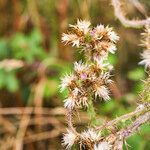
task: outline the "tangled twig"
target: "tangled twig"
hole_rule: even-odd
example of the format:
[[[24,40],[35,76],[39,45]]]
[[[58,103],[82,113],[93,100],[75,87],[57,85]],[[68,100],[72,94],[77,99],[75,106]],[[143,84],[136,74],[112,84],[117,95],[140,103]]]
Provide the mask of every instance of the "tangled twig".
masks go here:
[[[115,15],[120,21],[124,26],[129,27],[137,28],[141,28],[147,25],[150,25],[150,19],[149,17],[145,19],[141,20],[140,19],[138,20],[132,19],[134,20],[130,20],[126,18],[125,13],[122,8],[121,6],[122,4],[121,5],[121,0],[112,0],[112,4],[114,8]]]

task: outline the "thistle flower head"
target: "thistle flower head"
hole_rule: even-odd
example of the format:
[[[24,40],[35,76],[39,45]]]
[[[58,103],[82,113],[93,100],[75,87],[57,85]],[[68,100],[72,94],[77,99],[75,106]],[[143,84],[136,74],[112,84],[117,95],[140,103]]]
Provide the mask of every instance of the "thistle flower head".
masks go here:
[[[81,139],[85,141],[89,141],[89,140],[93,142],[95,142],[99,140],[100,136],[101,135],[97,133],[93,130],[95,129],[88,129],[88,130],[83,132],[82,134],[81,132]]]
[[[89,28],[91,24],[89,21],[83,20],[83,21],[78,19],[77,22],[77,24],[76,25],[72,25],[70,24],[69,26],[78,30],[82,32],[84,33],[82,34],[87,34],[89,32],[90,28]]]
[[[99,80],[104,80],[102,81],[106,84],[111,84],[113,82],[110,78],[110,76],[111,76],[109,72],[102,72],[99,78],[101,79]],[[108,67],[109,67],[109,66],[108,65]]]
[[[111,150],[112,145],[111,145],[107,142],[100,142],[97,146],[95,143],[94,148],[94,150]]]
[[[95,33],[94,31],[95,34],[94,35],[95,40],[99,40],[103,39],[106,40],[110,40],[110,41],[115,43],[119,40],[119,36],[114,32],[112,28],[108,27],[109,26],[105,27],[104,25],[100,24],[101,25],[97,25],[94,29]]]
[[[146,68],[150,67],[150,49],[145,51],[141,54],[143,60],[138,64],[145,65]]]
[[[141,45],[146,49],[150,49],[150,26],[146,26],[145,31],[144,29],[144,33],[142,33],[143,38],[142,43]]]
[[[114,54],[117,49],[116,50],[116,45],[115,44],[111,44],[108,48],[108,51],[113,54]]]
[[[141,54],[142,59],[143,59],[139,64],[145,65],[146,68],[150,68],[150,26],[147,26],[144,33],[142,34],[143,36],[142,46],[145,47],[146,50]]]
[[[80,42],[78,36],[74,34],[67,34],[63,33],[62,38],[62,42],[64,42],[66,44],[72,44],[72,46],[80,47],[79,46]]]
[[[108,27],[109,26],[105,27],[105,26],[100,24],[94,28],[92,28],[90,27],[91,23],[88,21],[77,20],[77,24],[75,25],[69,25],[69,26],[71,29],[70,33],[62,35],[62,41],[66,43],[67,44],[71,44],[72,46],[81,47],[85,54],[90,60],[93,59],[94,56],[98,54],[99,58],[107,57],[108,53],[114,53],[116,50],[116,48],[114,44],[119,40],[119,36],[114,32],[112,28]]]
[[[73,109],[75,107],[76,103],[76,99],[73,97],[72,96],[68,97],[68,98],[64,100],[64,107],[66,108]]]
[[[109,95],[109,91],[107,87],[103,85],[101,86],[96,88],[95,95],[95,97],[100,96],[98,97],[102,97],[105,101],[110,99]]]
[[[78,61],[80,62],[75,62],[74,65],[74,70],[78,73],[86,72],[88,70],[89,66],[86,64],[82,63],[82,61]]]
[[[112,30],[110,27],[110,32],[109,30],[108,35],[111,41],[115,43],[119,40],[119,36],[113,31]]]
[[[77,81],[76,80],[76,76],[73,74],[69,74],[71,75],[67,75],[62,78],[61,77],[61,81],[60,90],[62,91],[73,84],[73,82]]]
[[[71,148],[75,142],[77,137],[72,131],[68,129],[66,134],[64,134],[62,143],[64,147],[65,145],[66,149],[71,149]]]
[[[84,93],[82,93],[82,91],[78,88],[76,87],[75,89],[70,92],[70,96],[66,99],[64,101],[64,107],[70,109],[74,110],[72,109],[77,108],[78,108],[82,106],[83,106],[87,107],[88,105],[88,99]]]

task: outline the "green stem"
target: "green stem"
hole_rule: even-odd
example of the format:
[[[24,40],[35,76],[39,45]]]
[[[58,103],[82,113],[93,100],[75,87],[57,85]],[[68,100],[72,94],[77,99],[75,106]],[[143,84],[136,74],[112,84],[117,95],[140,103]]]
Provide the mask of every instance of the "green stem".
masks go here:
[[[87,110],[87,112],[90,118],[90,124],[93,126],[97,125],[96,124],[96,114],[93,104],[91,97],[89,100],[89,104]]]

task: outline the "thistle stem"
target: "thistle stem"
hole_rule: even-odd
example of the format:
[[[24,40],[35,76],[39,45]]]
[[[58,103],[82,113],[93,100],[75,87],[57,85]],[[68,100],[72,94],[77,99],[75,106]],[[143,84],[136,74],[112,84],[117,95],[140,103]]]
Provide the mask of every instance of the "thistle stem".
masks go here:
[[[96,113],[94,108],[92,99],[90,97],[89,102],[89,104],[87,108],[87,112],[90,118],[90,124],[93,126],[97,125],[96,124]]]

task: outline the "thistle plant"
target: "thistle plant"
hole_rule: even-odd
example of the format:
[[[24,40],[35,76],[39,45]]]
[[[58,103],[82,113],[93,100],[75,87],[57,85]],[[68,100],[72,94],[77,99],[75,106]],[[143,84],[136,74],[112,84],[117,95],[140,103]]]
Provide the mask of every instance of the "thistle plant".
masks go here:
[[[80,60],[79,62],[75,62],[74,65],[74,71],[73,73],[62,78],[61,89],[62,90],[63,90],[68,87],[69,92],[69,96],[65,101],[65,107],[68,109],[73,109],[71,110],[81,107],[88,106],[89,104],[89,98],[92,97],[100,97],[104,99],[105,101],[109,100],[109,90],[107,86],[107,85],[111,83],[113,81],[110,79],[110,71],[112,68],[106,61],[109,53],[115,53],[116,49],[115,43],[119,38],[113,30],[109,27],[104,27],[104,25],[99,25],[94,28],[90,28],[90,24],[91,25],[89,21],[80,21],[78,20],[76,25],[69,25],[71,29],[71,31],[67,34],[64,33],[62,37],[62,41],[66,44],[70,44],[79,48],[80,46],[81,51],[83,51],[85,55],[85,61]]]
[[[80,49],[84,53],[85,59],[74,63],[74,70],[70,74],[65,76],[61,79],[61,83],[60,87],[61,91],[68,89],[68,97],[64,101],[64,106],[67,111],[66,117],[68,126],[67,133],[64,134],[63,140],[63,144],[67,149],[71,149],[74,144],[79,144],[80,149],[95,150],[109,150],[111,149],[116,150],[122,149],[124,140],[134,133],[142,124],[146,122],[150,119],[149,106],[149,101],[140,103],[135,111],[110,121],[97,126],[96,119],[96,114],[94,109],[93,102],[98,98],[107,101],[110,99],[110,93],[109,86],[113,81],[110,79],[111,75],[111,71],[113,67],[108,63],[108,57],[109,53],[115,54],[116,48],[116,43],[119,39],[119,36],[115,33],[111,27],[100,24],[95,27],[91,27],[91,22],[87,21],[78,20],[76,25],[69,25],[70,30],[62,35],[62,43],[69,44]],[[87,112],[90,116],[92,126],[88,126],[86,130],[80,133],[79,134],[73,124],[73,118],[75,114],[78,110],[83,108],[87,110]],[[131,124],[120,129],[116,126],[121,122],[129,119],[134,118]],[[148,63],[143,60],[147,67]],[[108,131],[105,135],[103,131]]]

